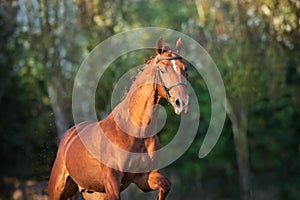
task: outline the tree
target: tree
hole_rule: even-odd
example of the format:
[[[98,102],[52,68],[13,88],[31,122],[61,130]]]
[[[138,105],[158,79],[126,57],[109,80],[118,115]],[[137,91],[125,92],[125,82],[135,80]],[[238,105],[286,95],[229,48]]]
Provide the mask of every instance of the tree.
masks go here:
[[[83,58],[80,54],[82,50],[79,29],[76,23],[76,11],[77,9],[73,2],[67,1],[60,2],[58,1],[37,1],[39,2],[20,1],[19,19],[21,24],[20,37],[24,44],[27,55],[27,59],[25,61],[25,67],[29,67],[30,71],[36,76],[42,76],[42,78],[46,83],[47,88],[54,114],[57,130],[59,140],[68,128],[71,122],[70,101],[72,83],[71,79],[79,62]]]
[[[123,23],[121,15],[112,15],[112,13],[123,13],[118,11],[123,2],[117,1],[113,4],[103,1],[93,0],[95,1],[64,1],[62,2],[52,0],[48,1],[39,1],[35,2],[29,1],[20,1],[19,20],[21,27],[19,36],[25,45],[27,55],[26,64],[38,76],[42,76],[46,83],[55,119],[59,141],[62,138],[65,132],[73,122],[72,121],[71,102],[73,79],[80,63],[90,50],[104,38],[120,30],[119,28]]]
[[[0,37],[1,38],[0,47],[1,50],[0,57],[0,104],[3,95],[5,92],[5,87],[10,77],[11,73],[13,70],[14,56],[16,56],[18,51],[14,48],[19,44],[17,44],[16,35],[15,36],[17,25],[15,21],[17,11],[16,7],[12,5],[12,2],[2,1],[0,1],[0,30],[1,28]]]
[[[221,136],[212,152],[203,159],[199,160],[197,154],[201,141],[209,123],[210,109],[210,98],[204,82],[198,74],[189,66],[190,82],[197,94],[201,111],[199,133],[189,150],[178,160],[164,171],[172,176],[173,188],[170,195],[176,199],[181,198],[194,199],[200,196],[204,198],[249,198],[251,191],[257,196],[260,192],[269,197],[267,190],[272,192],[272,196],[298,199],[300,194],[295,186],[299,184],[299,168],[298,155],[299,141],[299,80],[299,25],[299,0],[239,0],[235,1],[175,0],[171,2],[156,0],[152,1],[92,0],[59,1],[55,0],[38,1],[18,0],[8,1],[0,0],[0,66],[0,102],[1,108],[0,125],[1,147],[0,156],[3,161],[1,165],[0,182],[5,186],[0,193],[4,199],[12,198],[7,193],[18,180],[24,183],[27,179],[46,180],[56,151],[55,139],[59,140],[67,128],[72,124],[71,97],[74,76],[81,62],[96,45],[113,34],[131,29],[150,26],[167,27],[184,33],[195,39],[210,53],[221,72],[226,87],[228,104],[227,111],[228,117]],[[106,113],[110,111],[109,100],[113,86],[122,74],[130,68],[141,64],[146,57],[137,51],[119,58],[106,70],[96,93],[96,108],[99,113]],[[163,145],[171,141],[179,120],[171,116],[160,138]]]
[[[296,30],[299,25],[299,13],[295,12],[289,12],[292,10],[296,11],[295,5],[298,4],[294,1],[283,1],[275,3],[271,1],[265,3],[260,1],[247,1],[239,0],[235,2],[225,1],[220,2],[196,1],[199,19],[199,24],[204,33],[207,49],[211,52],[222,72],[228,97],[227,104],[227,112],[232,124],[232,128],[235,144],[237,164],[238,165],[240,181],[243,193],[243,199],[247,199],[251,198],[250,192],[252,189],[249,156],[249,145],[247,133],[249,117],[251,117],[249,111],[255,102],[266,96],[273,98],[275,94],[279,96],[278,89],[286,90],[283,86],[286,60],[284,50],[276,40],[282,41],[283,45],[290,48],[296,49],[298,41],[294,40],[292,36],[299,34]],[[266,15],[269,16],[275,14],[266,21]],[[276,4],[288,4],[284,7]],[[278,19],[287,24],[278,23]],[[288,16],[283,16],[285,12],[288,12]],[[291,32],[290,36],[287,32]]]

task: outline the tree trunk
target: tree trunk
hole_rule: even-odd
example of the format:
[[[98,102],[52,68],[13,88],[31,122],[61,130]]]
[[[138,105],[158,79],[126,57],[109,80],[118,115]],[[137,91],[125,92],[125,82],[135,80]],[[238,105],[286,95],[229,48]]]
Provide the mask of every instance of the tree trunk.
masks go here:
[[[227,101],[227,112],[231,121],[232,125],[233,134],[235,145],[236,154],[239,173],[239,177],[242,189],[243,195],[242,199],[247,200],[251,199],[250,192],[251,194],[250,166],[249,165],[249,154],[247,138],[247,110],[245,107],[241,106],[235,104],[233,108],[232,106],[228,100]]]
[[[47,83],[47,87],[52,107],[54,114],[58,137],[59,142],[63,136],[65,132],[69,127],[69,123],[68,118],[66,112],[64,108],[63,89],[61,81],[56,77],[50,77]]]

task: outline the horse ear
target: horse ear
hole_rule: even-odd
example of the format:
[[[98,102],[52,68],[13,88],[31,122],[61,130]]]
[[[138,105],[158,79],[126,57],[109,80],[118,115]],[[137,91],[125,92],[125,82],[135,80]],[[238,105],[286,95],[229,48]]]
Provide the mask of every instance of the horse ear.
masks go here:
[[[178,54],[180,53],[182,45],[182,40],[183,39],[179,38],[176,43],[176,48],[175,49]]]
[[[164,50],[164,43],[162,38],[161,37],[157,40],[156,45],[156,52],[157,54],[161,54]]]

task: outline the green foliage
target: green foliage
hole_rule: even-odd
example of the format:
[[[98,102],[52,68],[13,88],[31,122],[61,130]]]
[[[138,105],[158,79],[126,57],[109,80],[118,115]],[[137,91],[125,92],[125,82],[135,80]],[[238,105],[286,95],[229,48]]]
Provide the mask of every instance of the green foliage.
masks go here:
[[[0,147],[0,175],[1,193],[0,198],[9,199],[14,188],[15,180],[48,180],[49,172],[56,152],[57,134],[55,123],[55,108],[49,95],[49,83],[53,77],[60,81],[62,88],[57,91],[69,122],[72,123],[71,98],[73,80],[80,63],[97,44],[111,35],[134,28],[150,26],[166,27],[188,34],[205,47],[216,63],[222,75],[228,97],[235,107],[246,106],[248,113],[248,141],[254,191],[257,199],[263,199],[263,195],[284,199],[299,199],[300,169],[299,156],[299,101],[299,65],[299,0],[286,1],[258,0],[243,1],[200,1],[196,0],[176,1],[113,1],[99,0],[85,1],[81,0],[73,1],[39,1],[35,3],[28,1],[26,5],[19,5],[20,1],[1,1],[0,9],[0,139],[2,143]],[[227,118],[222,135],[214,149],[208,156],[201,160],[197,156],[210,120],[210,98],[204,81],[193,67],[189,66],[189,80],[198,97],[201,114],[200,124],[196,138],[185,154],[170,166],[163,170],[170,178],[173,184],[170,199],[239,199],[241,191],[237,162],[231,124]],[[145,52],[137,51],[120,57],[106,70],[99,83],[96,95],[96,107],[100,118],[110,111],[110,97],[114,86],[121,76],[131,68],[143,64],[143,60],[154,54],[153,51]],[[159,136],[163,146],[171,141],[177,131],[180,118],[174,115],[172,109],[167,102],[163,102],[168,114],[167,124]]]
[[[299,126],[297,122],[299,121],[299,113],[297,113],[291,101],[291,99],[288,95],[284,95],[273,100],[263,99],[255,104],[252,110],[253,114],[253,118],[250,118],[249,123],[249,129],[250,151],[252,168],[257,178],[257,187],[264,187],[267,181],[266,176],[272,177],[272,185],[276,185],[279,189],[279,193],[285,198],[294,199],[299,197],[299,190],[297,193],[295,188],[291,186],[299,183],[298,181],[300,164],[298,156],[299,156],[298,148],[300,139],[298,129],[299,131]]]
[[[0,123],[0,140],[3,142],[0,148],[1,170],[0,177],[3,179],[11,177],[15,177],[24,181],[30,179],[43,180],[49,176],[50,167],[54,157],[55,152],[53,151],[56,147],[56,136],[52,135],[56,128],[53,125],[53,116],[51,116],[51,109],[48,98],[45,94],[38,94],[39,87],[43,87],[41,82],[37,82],[31,77],[24,77],[17,75],[10,77],[10,81],[5,88],[6,92],[2,98],[1,104]],[[12,181],[8,184],[14,184]],[[37,98],[38,95],[42,98]]]

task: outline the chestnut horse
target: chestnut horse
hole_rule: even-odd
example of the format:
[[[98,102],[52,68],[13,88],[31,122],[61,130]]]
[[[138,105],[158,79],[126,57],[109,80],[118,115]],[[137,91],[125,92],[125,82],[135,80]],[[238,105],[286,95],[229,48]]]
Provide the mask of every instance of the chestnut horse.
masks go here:
[[[182,43],[181,37],[177,40],[175,49],[172,50],[169,46],[165,45],[161,37],[156,44],[156,56],[146,61],[145,65],[132,84],[126,96],[106,118],[98,122],[91,123],[85,122],[77,125],[68,130],[61,141],[52,170],[48,186],[49,194],[51,200],[67,199],[77,199],[80,191],[85,199],[91,196],[95,199],[119,200],[121,191],[128,187],[130,183],[135,183],[143,192],[158,190],[158,200],[165,200],[170,188],[171,182],[160,173],[157,169],[158,156],[154,153],[161,148],[156,131],[156,127],[159,104],[163,97],[174,107],[175,114],[179,114],[187,112],[188,108],[187,76],[186,67],[179,54],[181,49]],[[132,157],[130,153],[147,155],[143,157]]]

